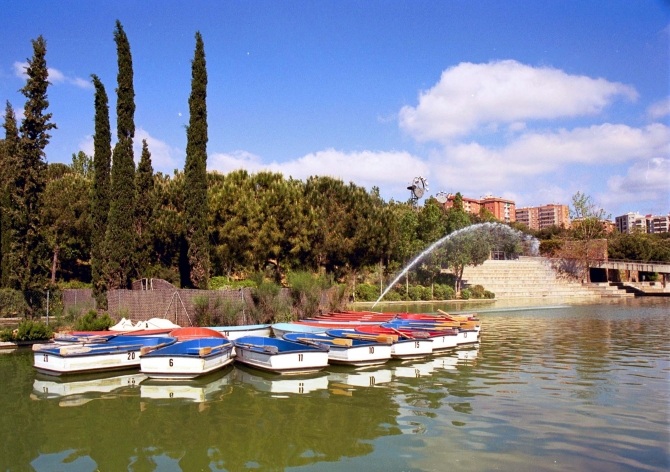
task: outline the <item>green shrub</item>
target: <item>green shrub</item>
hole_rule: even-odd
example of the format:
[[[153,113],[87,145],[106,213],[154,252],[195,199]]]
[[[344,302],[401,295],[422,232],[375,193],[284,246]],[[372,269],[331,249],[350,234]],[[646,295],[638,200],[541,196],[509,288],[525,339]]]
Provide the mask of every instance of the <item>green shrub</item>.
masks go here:
[[[391,289],[386,295],[385,293],[383,300],[386,301],[402,301],[403,299],[402,295],[395,290]]]
[[[357,302],[358,301],[376,301],[380,294],[379,287],[375,285],[367,284],[357,284],[355,292]]]
[[[235,280],[231,278],[223,276],[216,276],[211,278],[209,284],[211,290],[227,289],[234,290],[242,288],[256,288],[257,286],[256,281],[247,279],[243,280]]]
[[[453,299],[455,293],[453,287],[443,284],[436,284],[434,287],[434,291],[433,295],[435,300],[446,300]]]
[[[211,318],[211,326],[233,326],[238,324],[240,315],[243,315],[247,304],[241,300],[222,299],[218,297],[213,302]]]
[[[58,282],[58,288],[62,290],[65,289],[92,289],[92,283],[87,283],[76,280],[70,280],[72,281],[62,282]]]
[[[251,315],[254,321],[258,323],[264,323],[277,318],[285,318],[291,316],[291,305],[289,300],[281,295],[281,287],[276,283],[263,280],[256,288],[252,290],[252,296],[256,306]]]
[[[52,339],[54,333],[51,327],[42,322],[29,320],[22,320],[15,334],[10,328],[5,329],[0,332],[0,339],[3,341],[9,341],[14,342],[21,341],[44,340]]]
[[[5,288],[0,290],[0,317],[18,317],[24,315],[28,307],[23,294],[21,291]]]
[[[466,300],[471,298],[471,293],[469,289],[463,289],[460,294],[461,299],[462,299]]]
[[[492,292],[488,290],[485,290],[484,294],[484,298],[491,299],[495,298],[495,294]]]
[[[422,299],[423,293],[423,287],[417,285],[414,285],[410,286],[408,291],[409,299],[412,301],[419,301]]]
[[[469,289],[471,294],[472,298],[477,299],[485,298],[484,297],[485,288],[481,285],[475,285]]]
[[[201,295],[193,298],[195,325],[202,327],[212,326],[212,318],[209,303],[209,297],[205,295]]]
[[[74,330],[79,331],[99,331],[106,330],[114,324],[107,312],[99,318],[96,310],[90,310],[83,316],[77,319],[74,325]]]
[[[291,288],[291,294],[294,301],[294,306],[300,318],[314,316],[318,313],[322,290],[327,288],[330,285],[328,280],[322,276],[316,276],[309,272],[301,271],[287,273],[287,280]]]
[[[421,287],[422,291],[421,292],[421,300],[425,301],[429,301],[432,300],[433,296],[431,287]]]

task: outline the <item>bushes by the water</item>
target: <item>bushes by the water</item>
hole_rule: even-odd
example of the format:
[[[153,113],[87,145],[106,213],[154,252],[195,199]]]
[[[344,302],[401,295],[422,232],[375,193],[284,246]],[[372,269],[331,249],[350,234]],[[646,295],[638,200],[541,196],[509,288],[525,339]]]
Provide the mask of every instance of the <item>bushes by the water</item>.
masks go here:
[[[286,321],[292,319],[291,309],[291,305],[289,300],[281,294],[281,289],[280,285],[274,282],[263,280],[258,285],[258,287],[252,290],[252,295],[256,308],[252,314],[255,322],[260,323],[265,323],[271,320],[281,320]]]
[[[403,300],[403,296],[397,291],[393,289],[388,291],[388,293],[384,295],[383,300],[386,301],[401,301]]]
[[[357,284],[355,291],[355,296],[357,301],[376,301],[380,294],[379,286],[368,284]]]
[[[101,331],[106,330],[114,324],[108,313],[104,313],[100,318],[96,310],[89,310],[86,314],[76,320],[74,326],[74,331]]]
[[[1,331],[0,332],[0,340],[13,342],[37,340],[47,340],[52,338],[54,333],[52,328],[44,323],[39,321],[23,320],[19,325],[18,329],[14,330],[7,328]]]
[[[20,291],[7,288],[0,289],[0,317],[14,317],[21,316],[25,313],[27,306],[23,293]]]
[[[293,305],[298,317],[302,318],[315,316],[318,311],[322,290],[327,288],[332,284],[322,276],[315,276],[311,273],[306,271],[297,271],[287,273],[287,279],[291,289],[291,294],[294,302]]]
[[[454,289],[450,286],[442,284],[435,284],[433,291],[433,298],[436,300],[449,300],[454,298],[455,293]]]
[[[477,299],[490,299],[495,297],[494,293],[484,289],[483,285],[476,285],[468,289],[472,298]]]

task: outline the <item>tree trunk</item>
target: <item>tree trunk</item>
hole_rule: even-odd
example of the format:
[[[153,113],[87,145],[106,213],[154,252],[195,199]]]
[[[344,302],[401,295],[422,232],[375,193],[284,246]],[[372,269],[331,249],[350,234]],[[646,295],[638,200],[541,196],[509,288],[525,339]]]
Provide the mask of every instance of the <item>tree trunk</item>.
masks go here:
[[[51,284],[55,286],[56,280],[56,273],[58,261],[59,247],[57,243],[54,249],[52,265],[51,278]]]
[[[380,260],[380,298],[383,293],[383,267],[382,260]]]

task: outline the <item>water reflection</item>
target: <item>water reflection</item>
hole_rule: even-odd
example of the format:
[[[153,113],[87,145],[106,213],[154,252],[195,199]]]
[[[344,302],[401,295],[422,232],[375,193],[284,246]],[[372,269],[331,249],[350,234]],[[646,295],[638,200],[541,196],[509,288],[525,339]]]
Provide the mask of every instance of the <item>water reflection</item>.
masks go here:
[[[392,371],[390,368],[380,367],[356,370],[350,368],[342,367],[337,371],[331,372],[328,376],[331,389],[339,388],[346,392],[356,388],[366,388],[388,385],[392,380]]]
[[[137,372],[117,374],[104,378],[77,377],[68,379],[38,377],[32,369],[30,352],[0,357],[0,402],[13,405],[0,418],[0,434],[4,439],[0,456],[0,470],[156,470],[241,470],[251,468],[282,470],[298,466],[334,471],[344,466],[355,469],[477,470],[498,468],[508,470],[668,470],[668,380],[670,373],[670,322],[667,304],[577,306],[482,315],[485,327],[480,345],[414,361],[392,361],[382,366],[365,368],[331,367],[324,373],[306,377],[283,377],[235,367],[196,381],[174,383],[143,380]],[[60,408],[72,404],[78,408]]]
[[[111,376],[77,376],[57,377],[44,375],[38,373],[33,383],[33,392],[30,397],[33,400],[59,399],[59,406],[64,407],[80,406],[97,399],[111,399],[116,396],[128,394],[128,390],[136,387],[147,377],[135,371],[134,372]]]
[[[192,380],[183,381],[175,380],[145,380],[140,386],[140,395],[143,400],[154,400],[156,401],[167,400],[169,405],[170,401],[186,401],[198,403],[217,401],[221,400],[224,395],[228,395],[232,388],[233,375],[234,369],[230,366],[220,371],[218,371],[210,375]]]
[[[276,397],[287,397],[281,394],[305,394],[320,390],[326,390],[328,387],[328,378],[327,373],[321,372],[316,374],[296,376],[285,376],[249,369],[242,366],[236,368],[235,375],[236,380],[254,388],[255,390],[272,394]]]

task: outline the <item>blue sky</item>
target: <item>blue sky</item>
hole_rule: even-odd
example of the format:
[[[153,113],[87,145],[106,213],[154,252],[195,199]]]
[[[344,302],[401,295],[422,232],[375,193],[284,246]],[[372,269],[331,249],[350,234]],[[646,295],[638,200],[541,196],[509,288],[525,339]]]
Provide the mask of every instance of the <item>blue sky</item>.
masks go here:
[[[384,198],[407,199],[406,185],[418,174],[428,178],[430,193],[458,191],[474,199],[489,193],[516,200],[517,207],[568,202],[576,190],[588,193],[614,217],[629,211],[663,214],[670,212],[670,166],[669,85],[670,5],[660,1],[338,1],[104,2],[7,0],[4,5],[0,42],[0,98],[11,102],[18,112],[24,107],[22,65],[32,54],[31,40],[42,34],[47,41],[47,64],[51,68],[50,109],[58,126],[46,151],[49,162],[70,162],[71,154],[81,150],[92,153],[93,95],[89,74],[98,74],[108,90],[113,126],[115,122],[116,49],[113,39],[114,20],[120,19],[130,40],[135,75],[137,144],[147,138],[156,170],[168,173],[183,168],[194,35],[198,29],[204,38],[208,71],[209,169],[224,172],[243,167],[253,171],[269,169],[303,179],[313,174],[332,175],[367,187],[378,186]]]

